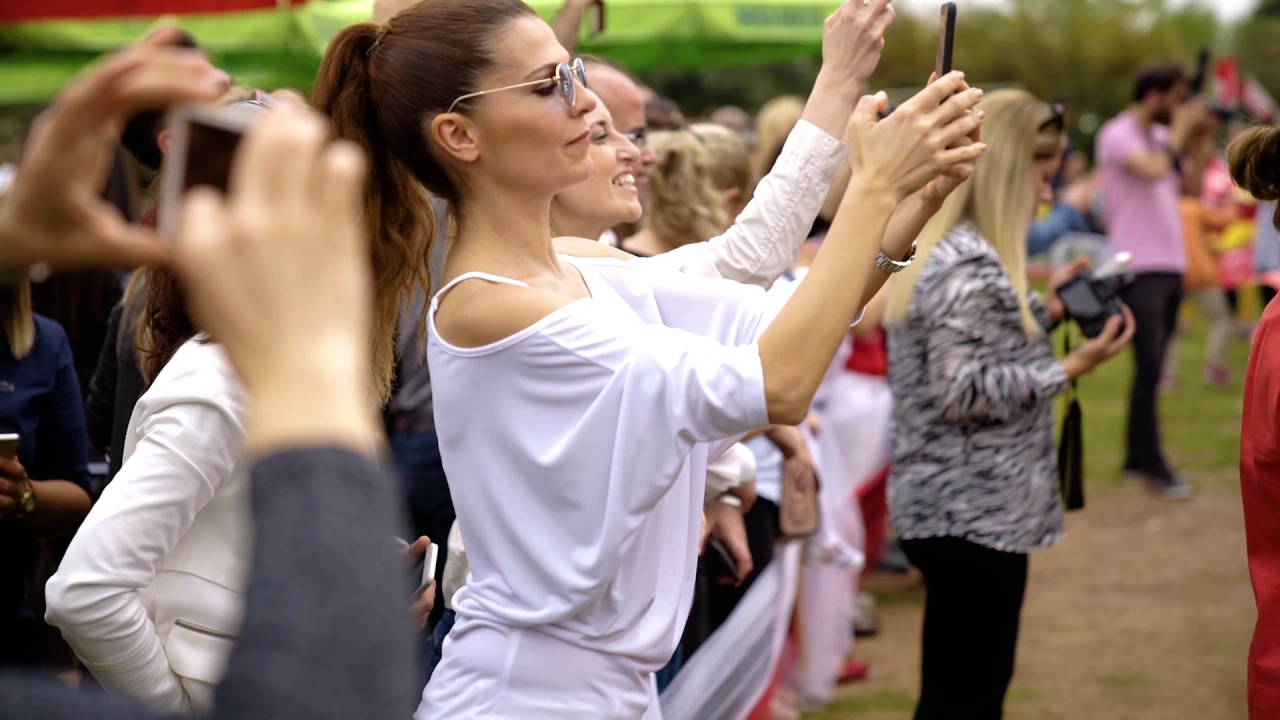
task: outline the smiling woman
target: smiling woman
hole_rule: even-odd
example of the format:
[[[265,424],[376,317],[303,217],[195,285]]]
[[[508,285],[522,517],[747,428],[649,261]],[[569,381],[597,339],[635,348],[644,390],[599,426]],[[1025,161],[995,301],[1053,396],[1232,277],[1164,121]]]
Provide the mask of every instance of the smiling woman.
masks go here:
[[[597,102],[595,109],[586,114],[590,146],[589,154],[593,168],[588,179],[557,194],[551,208],[552,234],[597,240],[609,229],[623,223],[635,223],[643,212],[633,169],[639,158],[639,151],[633,143],[616,130],[609,111],[603,103]]]

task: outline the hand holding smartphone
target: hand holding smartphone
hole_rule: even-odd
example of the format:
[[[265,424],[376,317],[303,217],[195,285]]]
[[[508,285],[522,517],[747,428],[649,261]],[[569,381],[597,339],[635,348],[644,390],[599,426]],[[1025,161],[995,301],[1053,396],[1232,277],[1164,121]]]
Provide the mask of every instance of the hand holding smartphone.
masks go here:
[[[180,205],[186,192],[198,186],[208,186],[225,193],[228,189],[232,163],[241,140],[254,119],[274,104],[269,95],[258,93],[253,99],[236,103],[229,107],[185,106],[176,111],[170,123],[172,142],[162,164],[162,179],[159,199],[158,228],[161,234],[171,239],[176,238],[180,225]]]

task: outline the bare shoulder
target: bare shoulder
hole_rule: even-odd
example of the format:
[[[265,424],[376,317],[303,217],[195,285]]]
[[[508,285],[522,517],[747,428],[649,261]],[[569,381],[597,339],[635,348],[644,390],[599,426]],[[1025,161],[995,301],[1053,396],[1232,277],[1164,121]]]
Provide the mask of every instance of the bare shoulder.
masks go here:
[[[636,256],[608,245],[602,242],[591,240],[584,238],[564,236],[555,238],[553,242],[557,253],[571,257],[586,258],[610,258],[622,260],[635,260]]]
[[[531,287],[496,283],[477,278],[465,281],[452,288],[441,297],[435,317],[436,332],[446,343],[463,348],[478,348],[501,341],[528,328],[552,313],[574,301],[570,298],[549,291]]]

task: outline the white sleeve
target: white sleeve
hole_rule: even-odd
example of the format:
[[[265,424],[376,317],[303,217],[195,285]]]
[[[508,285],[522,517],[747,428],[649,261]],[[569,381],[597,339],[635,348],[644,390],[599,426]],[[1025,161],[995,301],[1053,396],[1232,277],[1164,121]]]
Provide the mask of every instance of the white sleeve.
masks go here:
[[[541,624],[599,596],[601,589],[616,579],[621,556],[632,534],[682,478],[697,484],[700,491],[705,479],[705,459],[691,476],[683,471],[699,444],[740,435],[767,424],[762,368],[755,345],[727,346],[706,337],[624,316],[602,303],[578,303],[545,322],[535,335],[489,355],[471,355],[471,371],[457,380],[466,386],[481,378],[500,376],[506,380],[467,388],[467,396],[481,406],[506,401],[506,418],[487,427],[504,453],[528,455],[511,466],[531,464],[531,475],[469,486],[454,497],[468,551],[484,541],[488,555],[512,559],[504,590],[519,595],[529,588],[553,586],[565,588],[562,599],[525,598],[541,610],[511,619],[518,624]],[[488,533],[483,541],[471,536],[465,518],[479,507],[492,527],[512,529],[510,533]],[[445,471],[457,475],[468,461],[445,454]],[[552,558],[546,548],[591,548],[567,558]],[[441,447],[460,429],[456,426],[443,430]],[[455,607],[468,601],[465,587],[451,602]],[[459,396],[458,385],[442,399]],[[548,507],[557,508],[553,514],[537,512]]]
[[[694,444],[723,442],[769,424],[759,350],[750,340],[751,322],[737,322],[746,343],[730,344],[679,328],[623,321],[604,308],[588,307],[579,312],[563,316],[543,333],[555,350],[525,357],[523,364],[539,390],[539,407],[588,408],[568,432],[572,434],[598,432],[602,426],[612,426],[614,462],[628,467],[627,475],[636,479],[613,491],[630,513],[652,508],[669,488]],[[735,324],[722,317],[726,328]]]
[[[757,287],[729,281],[685,276],[667,271],[651,274],[649,280],[665,325],[714,338],[725,344],[738,345],[756,342],[793,296],[804,280],[779,281],[767,292]],[[864,307],[850,326],[857,325],[865,312]]]
[[[771,318],[786,301],[786,297],[777,298],[758,287],[725,280],[684,275],[667,270],[657,270],[636,266],[632,272],[645,272],[647,286],[651,288],[663,325],[713,339],[723,345],[733,346],[754,343]]]
[[[847,146],[807,121],[801,120],[791,132],[773,169],[758,185],[750,202],[726,233],[707,242],[690,244],[655,257],[642,259],[637,262],[683,273],[768,287],[790,267],[807,236],[847,155]]]
[[[710,461],[707,468],[706,497],[711,500],[735,488],[754,481],[756,474],[756,463],[754,453],[744,445],[739,443],[729,448],[725,453]]]
[[[622,419],[625,424],[646,416],[649,430],[638,435],[658,435],[689,444],[722,439],[767,425],[763,372],[757,347],[753,344],[727,345],[715,338],[668,326],[640,325],[619,329],[592,322],[565,333],[563,328],[551,338],[563,349],[577,356],[580,362],[602,366],[609,374],[602,393],[620,392],[621,409],[631,415]]]
[[[190,701],[167,659],[162,643],[138,593],[153,582],[158,568],[223,481],[230,476],[239,453],[242,435],[240,425],[217,405],[204,402],[180,402],[163,407],[140,423],[141,437],[133,453],[99,499],[72,540],[56,574],[46,583],[47,622],[60,628],[64,638],[97,679],[109,690],[127,694],[162,712],[191,711]]]

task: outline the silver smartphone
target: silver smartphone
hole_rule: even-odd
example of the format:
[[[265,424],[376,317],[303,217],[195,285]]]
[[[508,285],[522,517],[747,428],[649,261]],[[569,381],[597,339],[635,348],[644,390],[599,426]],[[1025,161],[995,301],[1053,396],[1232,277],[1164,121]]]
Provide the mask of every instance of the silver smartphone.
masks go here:
[[[0,457],[7,459],[12,459],[16,458],[20,443],[21,438],[20,434],[14,433],[0,434]]]
[[[225,193],[228,189],[233,159],[240,142],[251,123],[268,107],[262,101],[245,101],[226,107],[215,107],[190,105],[179,108],[170,120],[171,145],[163,160],[157,224],[161,234],[171,239],[176,238],[180,224],[180,209],[183,196],[191,189],[200,186],[208,186]]]
[[[416,589],[412,594],[411,598],[416,599],[426,591],[434,580],[438,558],[438,547],[435,543],[431,543],[425,553],[421,563],[421,569],[420,573],[414,572],[415,581],[419,583]]]

